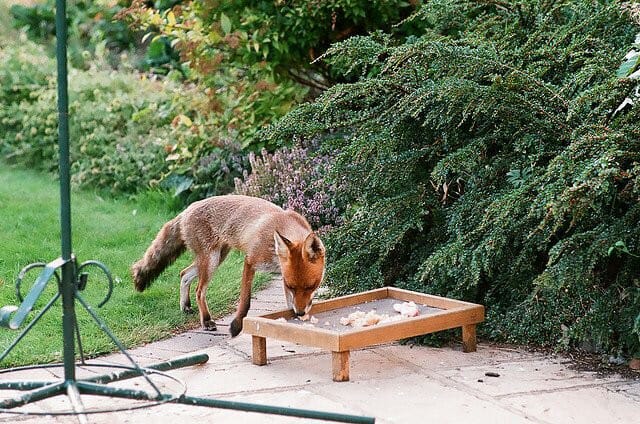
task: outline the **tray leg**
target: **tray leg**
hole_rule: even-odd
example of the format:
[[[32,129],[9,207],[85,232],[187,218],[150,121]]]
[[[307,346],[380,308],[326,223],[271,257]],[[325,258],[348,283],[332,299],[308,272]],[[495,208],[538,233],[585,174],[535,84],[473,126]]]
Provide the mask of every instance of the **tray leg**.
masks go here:
[[[333,381],[340,382],[349,381],[349,363],[350,351],[343,351],[339,352],[333,351],[332,354],[332,363]]]
[[[254,365],[258,365],[262,366],[267,364],[266,338],[253,335],[252,338],[252,362]]]
[[[462,334],[463,352],[467,353],[476,351],[476,325],[475,324],[471,325],[462,325]]]

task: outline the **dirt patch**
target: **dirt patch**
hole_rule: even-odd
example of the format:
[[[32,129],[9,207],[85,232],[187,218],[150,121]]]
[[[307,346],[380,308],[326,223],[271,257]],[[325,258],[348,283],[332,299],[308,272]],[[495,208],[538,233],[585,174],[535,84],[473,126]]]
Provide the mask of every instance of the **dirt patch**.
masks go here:
[[[565,359],[561,362],[573,370],[587,372],[594,372],[603,377],[610,376],[619,376],[625,379],[632,380],[640,380],[640,371],[631,369],[627,363],[620,364],[610,363],[608,355],[598,354],[580,351],[564,352],[559,353],[547,348],[532,346],[515,345],[503,343],[498,343],[480,339],[478,343],[485,343],[496,347],[524,351],[534,353],[540,353],[549,356],[555,356]]]
[[[619,375],[625,379],[634,380],[640,380],[640,371],[631,369],[627,363],[619,364],[611,363],[608,358],[601,355],[579,352],[571,352],[563,354],[569,361],[569,368],[581,371],[595,372],[600,375],[605,376]]]

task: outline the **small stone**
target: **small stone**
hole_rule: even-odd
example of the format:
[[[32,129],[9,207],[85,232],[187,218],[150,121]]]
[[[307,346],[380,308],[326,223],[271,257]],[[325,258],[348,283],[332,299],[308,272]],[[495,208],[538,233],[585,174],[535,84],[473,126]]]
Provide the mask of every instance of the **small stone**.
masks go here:
[[[629,363],[629,368],[633,370],[640,371],[640,358],[633,358]]]
[[[500,374],[499,374],[495,372],[487,372],[486,371],[485,376],[490,377],[500,377]]]

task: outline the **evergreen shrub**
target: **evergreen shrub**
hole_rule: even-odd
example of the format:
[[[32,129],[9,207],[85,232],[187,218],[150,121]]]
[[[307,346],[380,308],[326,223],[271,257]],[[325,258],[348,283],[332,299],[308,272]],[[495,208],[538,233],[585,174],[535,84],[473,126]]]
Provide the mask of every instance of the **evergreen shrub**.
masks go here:
[[[565,348],[584,347],[603,352],[640,355],[638,327],[640,312],[640,116],[637,79],[630,77],[638,61],[622,76],[616,74],[640,29],[617,1],[476,1],[432,0],[410,19],[416,32],[406,38],[378,32],[332,45],[323,60],[336,71],[352,77],[354,82],[332,87],[314,102],[293,110],[266,134],[273,140],[307,138],[340,130],[345,136],[330,141],[337,154],[331,173],[333,180],[343,182],[339,194],[345,207],[344,225],[331,232],[327,240],[330,254],[328,277],[335,294],[391,285],[481,303],[487,306],[487,322],[480,327],[483,335],[499,340]]]

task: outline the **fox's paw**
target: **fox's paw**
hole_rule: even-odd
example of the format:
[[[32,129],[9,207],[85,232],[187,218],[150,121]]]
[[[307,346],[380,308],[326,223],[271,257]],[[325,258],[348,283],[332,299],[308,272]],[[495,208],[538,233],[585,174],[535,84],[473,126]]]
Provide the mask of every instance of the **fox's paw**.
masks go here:
[[[217,327],[214,321],[210,320],[205,320],[202,325],[204,330],[209,331],[216,331],[217,329]]]
[[[238,320],[237,318],[231,322],[230,327],[230,333],[232,337],[236,337],[242,330],[242,320]]]
[[[181,311],[187,314],[192,314],[194,311],[191,305],[181,305]]]

